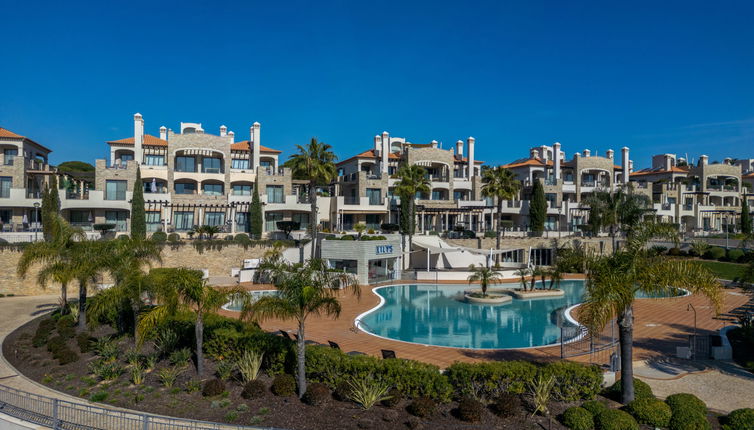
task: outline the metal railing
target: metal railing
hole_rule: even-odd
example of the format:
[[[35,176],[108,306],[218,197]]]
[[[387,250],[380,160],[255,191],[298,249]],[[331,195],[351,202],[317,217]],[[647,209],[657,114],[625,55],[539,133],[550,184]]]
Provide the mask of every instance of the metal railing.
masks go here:
[[[31,393],[0,385],[0,412],[25,421],[55,429],[142,430],[166,430],[171,429],[184,430],[240,430],[259,429],[276,430],[271,427],[252,427],[167,417],[133,411],[108,409],[86,404],[72,402]]]

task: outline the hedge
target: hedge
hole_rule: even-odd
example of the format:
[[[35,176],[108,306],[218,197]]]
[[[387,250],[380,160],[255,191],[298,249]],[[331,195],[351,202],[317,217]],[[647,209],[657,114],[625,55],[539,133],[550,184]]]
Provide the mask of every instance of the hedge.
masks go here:
[[[594,429],[594,419],[592,413],[581,407],[571,407],[564,412],[562,418],[562,423],[571,430],[590,430]]]
[[[595,422],[597,430],[639,430],[639,426],[635,419],[631,415],[624,411],[615,409],[608,409],[595,417]]]
[[[325,383],[331,390],[336,390],[338,386],[347,381],[359,378],[367,378],[377,381],[382,381],[401,391],[406,397],[415,398],[425,396],[441,402],[450,401],[453,390],[447,378],[442,374],[437,366],[411,360],[383,360],[376,357],[364,355],[351,356],[332,348],[320,346],[308,346],[306,350],[306,359],[307,375],[310,381]]]
[[[735,410],[725,417],[721,419],[722,427],[723,430],[750,430],[754,429],[754,409],[749,408]]]
[[[670,421],[672,413],[671,408],[664,402],[660,400],[651,398],[641,398],[631,402],[626,406],[626,410],[640,423],[656,427],[666,428]]]
[[[722,258],[725,257],[726,253],[725,249],[721,247],[711,247],[705,252],[703,257],[706,259],[717,260]]]
[[[638,379],[634,378],[634,383],[635,399],[648,398],[655,398],[650,386],[644,382]],[[605,396],[610,398],[616,401],[621,401],[622,382],[623,381],[619,380],[611,386],[605,390]]]

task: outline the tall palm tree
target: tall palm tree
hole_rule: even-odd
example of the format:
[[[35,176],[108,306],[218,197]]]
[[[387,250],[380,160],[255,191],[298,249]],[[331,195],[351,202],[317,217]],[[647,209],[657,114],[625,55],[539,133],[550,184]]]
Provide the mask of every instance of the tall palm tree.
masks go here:
[[[74,243],[71,249],[72,253],[71,265],[72,265],[79,288],[78,317],[78,331],[86,330],[87,326],[87,307],[88,289],[91,282],[95,281],[97,275],[106,270],[108,258],[112,250],[111,242],[103,241],[97,241],[84,240]]]
[[[61,284],[61,300],[64,312],[67,301],[67,285],[76,278],[76,270],[72,263],[74,257],[72,249],[76,241],[85,239],[85,235],[80,228],[74,228],[59,215],[49,217],[49,226],[50,240],[41,242],[34,242],[25,247],[17,266],[18,275],[24,278],[32,266],[36,264],[43,264],[36,279],[44,287],[51,281]]]
[[[516,270],[515,274],[520,277],[520,284],[522,288],[523,292],[527,290],[527,282],[526,277],[530,274],[530,270],[526,267],[524,267],[517,270]]]
[[[490,268],[484,266],[480,264],[479,266],[471,265],[470,264],[469,269],[472,273],[468,278],[468,283],[476,282],[480,282],[483,297],[486,297],[489,284],[502,282],[503,278],[501,273]]]
[[[414,234],[416,218],[415,209],[415,202],[417,193],[430,193],[430,182],[427,176],[427,171],[422,166],[403,164],[399,169],[397,173],[399,180],[396,184],[395,189],[395,193],[401,197],[401,211],[406,210],[409,215],[408,231],[409,239],[409,251],[411,250],[413,234]]]
[[[290,156],[289,160],[284,163],[284,167],[290,168],[293,174],[295,179],[304,179],[309,181],[309,195],[311,207],[309,224],[311,229],[312,243],[311,258],[316,257],[317,233],[317,199],[316,186],[329,185],[337,176],[337,169],[335,165],[337,157],[332,150],[331,146],[323,142],[318,142],[317,138],[312,138],[309,144],[305,146],[297,145],[298,152]]]
[[[616,237],[620,231],[627,235],[641,222],[648,210],[649,200],[645,195],[632,193],[630,188],[626,189],[621,188],[616,191],[596,191],[581,202],[590,207],[590,219],[594,216],[590,223],[596,231],[603,227],[608,227],[614,253],[616,250]]]
[[[241,318],[247,320],[251,319],[262,320],[271,318],[292,319],[297,322],[297,373],[299,398],[306,392],[305,325],[308,317],[321,315],[337,318],[341,311],[341,305],[337,297],[339,289],[351,289],[359,298],[361,289],[352,274],[330,271],[324,261],[319,259],[312,259],[303,264],[291,264],[279,261],[264,261],[260,268],[267,273],[279,292],[277,296],[265,296],[253,303],[247,301],[243,307]]]
[[[204,279],[201,271],[185,268],[160,268],[151,270],[149,275],[154,294],[159,305],[139,318],[137,344],[141,345],[147,333],[151,331],[169,316],[174,315],[180,311],[189,311],[195,313],[196,317],[195,326],[197,373],[200,379],[204,374],[203,343],[204,320],[207,315],[215,312],[234,297],[242,292],[235,288],[224,289],[220,290],[209,286]]]
[[[621,378],[623,382],[621,400],[625,405],[635,399],[633,379],[633,329],[634,325],[633,304],[637,292],[648,294],[657,294],[670,293],[676,288],[683,288],[694,294],[702,294],[708,297],[715,309],[718,313],[722,300],[721,284],[710,271],[697,262],[686,260],[672,259],[662,256],[658,256],[648,250],[646,244],[658,231],[655,225],[646,223],[637,225],[629,237],[625,249],[610,255],[593,258],[588,265],[585,300],[578,310],[579,319],[587,326],[592,334],[599,334],[612,318],[617,318],[622,369]]]
[[[500,250],[501,242],[503,201],[512,199],[517,195],[521,188],[521,182],[515,179],[515,174],[502,166],[498,166],[493,168],[482,168],[482,183],[481,194],[485,197],[496,199],[497,203],[497,213],[498,217],[496,225],[496,249]]]

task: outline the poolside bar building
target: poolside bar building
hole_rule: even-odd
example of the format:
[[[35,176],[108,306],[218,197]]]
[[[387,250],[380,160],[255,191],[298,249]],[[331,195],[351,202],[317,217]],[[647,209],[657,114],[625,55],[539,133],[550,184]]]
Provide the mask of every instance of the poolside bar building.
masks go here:
[[[386,240],[341,240],[336,237],[322,240],[320,250],[321,258],[325,260],[331,268],[355,274],[360,285],[366,285],[400,278],[401,264],[401,241],[399,235],[385,235]]]

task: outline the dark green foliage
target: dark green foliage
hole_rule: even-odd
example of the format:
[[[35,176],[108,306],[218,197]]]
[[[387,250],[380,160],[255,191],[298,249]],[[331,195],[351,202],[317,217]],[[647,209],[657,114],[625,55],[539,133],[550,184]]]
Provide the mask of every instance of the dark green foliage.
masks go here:
[[[530,362],[520,361],[500,361],[502,362],[470,363],[454,363],[445,371],[450,383],[454,388],[456,396],[461,397],[471,396],[476,398],[493,399],[506,392],[517,394],[521,394],[526,391],[528,382],[534,379],[538,370],[536,365]]]
[[[43,235],[46,241],[50,241],[52,239],[53,231],[53,221],[60,211],[60,203],[57,179],[57,175],[50,175],[49,185],[45,187],[43,195],[40,214],[43,230]]]
[[[592,430],[594,427],[594,421],[593,414],[587,410],[581,407],[570,407],[562,414],[562,423],[571,430]]]
[[[238,235],[237,233],[233,239],[234,242],[240,244],[248,244],[251,240],[247,234],[245,233],[239,233]]]
[[[221,394],[225,391],[225,384],[223,380],[217,379],[211,379],[206,382],[202,388],[202,395],[205,397],[212,397],[217,396]]]
[[[492,410],[496,415],[502,418],[506,418],[514,416],[518,414],[523,410],[520,396],[512,393],[502,393],[493,401]]]
[[[540,233],[544,231],[544,226],[546,219],[546,214],[547,206],[543,186],[539,180],[533,182],[532,195],[529,208],[529,220],[531,231],[535,233]]]
[[[747,198],[742,198],[741,214],[740,218],[741,224],[741,232],[745,235],[750,235],[752,231],[752,220],[750,208],[749,209]]]
[[[82,332],[76,336],[76,341],[81,353],[86,353],[91,351],[93,343],[96,339],[92,337],[86,333]]]
[[[385,223],[380,225],[380,229],[384,232],[389,233],[393,233],[399,231],[400,227],[398,224],[389,223]]]
[[[610,408],[606,404],[598,400],[593,400],[585,402],[581,405],[582,408],[587,410],[594,416]]]
[[[280,396],[290,396],[294,394],[296,390],[296,383],[295,379],[292,375],[288,374],[279,374],[274,378],[272,383],[271,390],[275,395]]]
[[[351,396],[352,388],[348,381],[345,380],[345,378],[341,378],[340,383],[339,381],[333,390],[333,395],[335,399],[344,402],[349,401]]]
[[[266,385],[262,381],[258,380],[251,380],[245,384],[243,389],[240,395],[245,399],[255,399],[263,397],[267,390]]]
[[[686,407],[682,407],[674,410],[673,411],[670,422],[668,426],[668,430],[707,430],[711,429],[711,426],[705,415],[701,414],[696,410]]]
[[[670,407],[673,412],[682,409],[690,409],[706,416],[707,411],[707,407],[705,403],[695,395],[687,393],[677,393],[667,397],[665,401]]]
[[[603,376],[600,368],[594,364],[590,366],[578,363],[566,361],[559,361],[546,364],[541,370],[546,375],[554,376],[555,382],[552,395],[554,399],[568,402],[593,399],[600,391]]]
[[[168,242],[173,244],[181,242],[180,241],[180,235],[177,233],[170,233],[167,237]]]
[[[411,402],[407,407],[407,411],[411,414],[418,417],[422,418],[426,418],[431,416],[435,413],[437,406],[436,402],[432,399],[428,397],[418,397]]]
[[[460,400],[457,409],[458,418],[467,422],[476,422],[480,421],[486,406],[479,401],[469,397],[467,397]]]
[[[721,247],[710,247],[704,254],[703,258],[707,259],[716,260],[720,259],[725,257],[726,253],[725,249]]]
[[[65,315],[58,320],[56,324],[56,328],[59,335],[67,339],[73,338],[75,336],[74,321],[72,315]]]
[[[673,247],[669,249],[668,248],[667,254],[670,256],[678,256],[682,255],[682,251],[677,247]]]
[[[670,421],[672,413],[670,406],[661,400],[649,398],[642,398],[630,402],[626,407],[626,411],[630,413],[639,423],[649,425],[655,427],[667,427]]]
[[[638,379],[634,378],[635,399],[648,398],[654,398],[654,395],[649,385]],[[605,395],[610,398],[616,401],[621,401],[622,380],[619,380],[610,387],[605,391]]]
[[[443,403],[451,399],[452,388],[445,376],[441,374],[436,366],[411,360],[382,360],[372,356],[363,355],[351,356],[332,348],[317,346],[308,346],[306,353],[306,371],[309,378],[315,382],[322,382],[332,388],[337,388],[341,383],[356,379],[372,379],[380,381],[398,389],[408,397],[429,396]]]
[[[368,235],[364,235],[358,240],[363,241],[371,241],[386,240],[386,237],[381,235],[370,236]]]
[[[152,240],[158,243],[163,243],[167,241],[168,237],[166,233],[161,231],[157,231],[152,234],[151,237]]]
[[[727,260],[731,261],[732,262],[737,262],[742,259],[744,255],[744,251],[739,249],[732,249],[728,251],[727,256]]]
[[[53,358],[57,359],[60,365],[64,365],[78,361],[80,358],[78,354],[66,346],[57,351],[53,354]]]
[[[745,408],[739,409],[733,411],[725,417],[721,419],[722,427],[723,430],[754,430],[754,409],[750,408]]]
[[[131,205],[131,237],[135,239],[144,239],[146,236],[146,217],[144,199],[143,193],[144,189],[143,183],[141,177],[140,168],[137,167],[136,176],[133,186],[133,191]]]
[[[381,401],[382,405],[389,408],[393,408],[399,404],[403,398],[403,393],[399,390],[395,388],[391,388],[387,394],[387,398]]]
[[[65,161],[67,162],[60,163],[57,167],[58,170],[64,172],[78,173],[85,172],[94,172],[96,167],[89,163],[81,161]]]
[[[340,240],[351,241],[353,241],[357,239],[352,235],[344,235],[340,237]]]
[[[413,196],[400,196],[401,200],[399,216],[399,229],[400,233],[406,235],[415,233],[415,206]]]
[[[253,239],[261,239],[263,228],[263,215],[261,202],[259,195],[258,185],[255,185],[252,195],[252,200],[249,209],[249,214],[250,234]]]
[[[277,221],[276,224],[277,228],[285,234],[286,238],[290,238],[290,234],[291,232],[300,228],[300,223],[295,221]]]
[[[639,430],[639,425],[633,417],[625,411],[614,409],[609,409],[604,411],[595,417],[595,423],[597,430]]]
[[[46,344],[48,340],[50,335],[55,328],[55,320],[49,318],[41,320],[36,331],[32,339],[32,345],[37,348],[42,346]]]
[[[61,349],[66,348],[66,340],[60,336],[56,336],[49,339],[47,343],[47,350],[54,354]]]
[[[102,402],[107,399],[108,395],[108,392],[104,391],[100,391],[96,393],[95,393],[90,396],[89,400],[93,402]]]
[[[257,327],[245,326],[237,320],[211,315],[205,322],[205,336],[204,351],[211,357],[217,360],[227,359],[236,361],[246,349],[264,353],[262,368],[270,375],[283,373],[287,370],[291,370],[295,359],[292,342],[279,336],[270,335]]]
[[[313,384],[308,384],[307,389],[302,398],[303,402],[312,406],[319,406],[324,404],[331,400],[331,393],[328,387],[321,383],[311,383]]]

